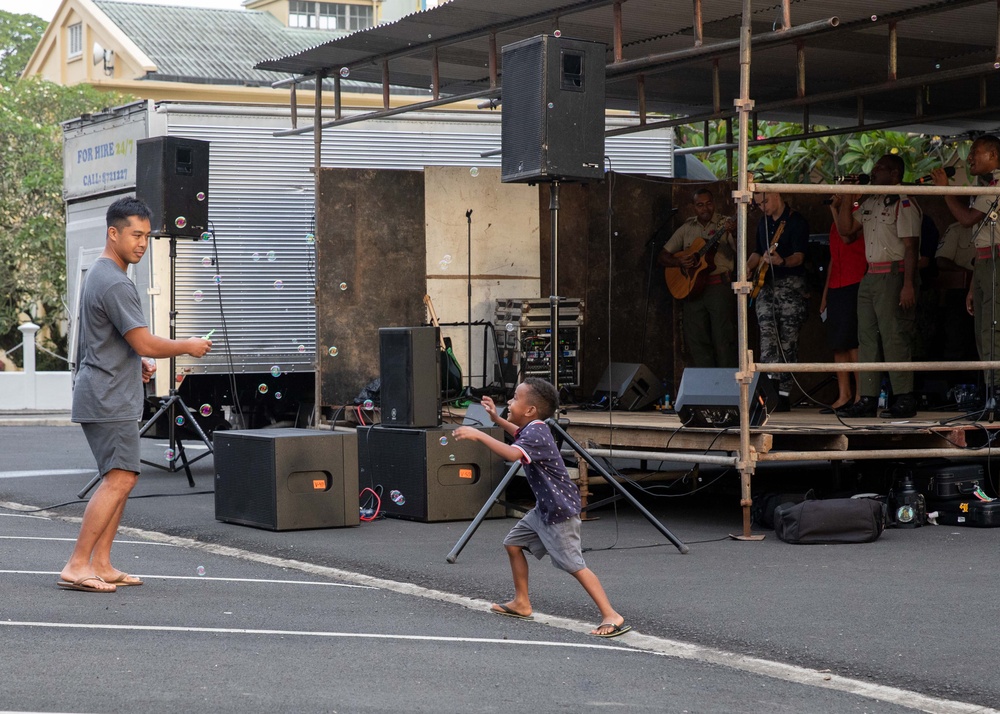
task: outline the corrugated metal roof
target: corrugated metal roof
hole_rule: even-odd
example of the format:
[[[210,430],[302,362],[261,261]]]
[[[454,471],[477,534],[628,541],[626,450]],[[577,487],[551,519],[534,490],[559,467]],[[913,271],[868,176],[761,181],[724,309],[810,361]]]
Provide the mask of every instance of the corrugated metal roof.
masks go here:
[[[139,4],[109,0],[95,0],[95,4],[157,65],[157,71],[148,75],[148,79],[257,86],[268,86],[278,78],[274,73],[254,69],[255,64],[263,58],[303,50],[329,41],[331,37],[342,36],[343,32],[285,28],[279,20],[268,12]],[[371,86],[356,81],[353,86]]]
[[[920,94],[925,114],[977,110],[982,80],[988,105],[1000,107],[1000,72],[992,72],[997,55],[997,2],[991,0],[791,0],[792,27],[836,17],[840,26],[804,39],[806,94],[843,93],[849,96],[828,99],[811,107],[811,123],[851,123],[858,114],[857,98],[850,95],[860,87],[886,86],[864,98],[866,122],[911,116]],[[308,49],[286,52],[260,63],[257,68],[303,75],[349,67],[351,79],[380,82],[382,61],[388,58],[390,79],[395,84],[427,88],[430,84],[432,51],[438,52],[441,93],[457,95],[488,88],[489,34],[495,32],[497,47],[558,29],[565,36],[613,44],[613,1],[607,0],[454,0],[445,4]],[[622,4],[624,60],[694,47],[693,3],[661,0],[630,0]],[[651,111],[695,115],[712,111],[713,58],[703,58],[645,73],[646,106]],[[796,45],[791,41],[752,52],[751,95],[759,108],[795,101],[797,81]],[[704,46],[738,39],[743,0],[702,1]],[[721,110],[732,110],[732,98],[739,93],[739,55],[733,50],[718,57]],[[607,82],[608,107],[636,110],[638,91],[634,76]],[[781,2],[754,3],[753,32],[755,37],[781,27]],[[896,22],[898,49],[896,92],[888,82],[889,20]],[[984,128],[998,123],[988,115],[950,120],[950,126]],[[935,72],[943,76],[953,69],[968,73],[945,84],[933,84]],[[792,118],[801,110],[785,106],[782,113],[761,118]],[[926,76],[930,88],[922,89],[918,79]]]

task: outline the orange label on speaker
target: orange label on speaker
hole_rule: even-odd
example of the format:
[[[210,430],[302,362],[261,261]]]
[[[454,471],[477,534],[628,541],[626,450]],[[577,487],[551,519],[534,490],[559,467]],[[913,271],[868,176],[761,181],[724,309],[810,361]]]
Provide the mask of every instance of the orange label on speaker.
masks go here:
[[[325,490],[326,486],[325,480],[321,479],[315,479],[312,481],[314,490]]]
[[[473,479],[473,470],[470,468],[461,468],[459,471],[459,478],[466,479]]]

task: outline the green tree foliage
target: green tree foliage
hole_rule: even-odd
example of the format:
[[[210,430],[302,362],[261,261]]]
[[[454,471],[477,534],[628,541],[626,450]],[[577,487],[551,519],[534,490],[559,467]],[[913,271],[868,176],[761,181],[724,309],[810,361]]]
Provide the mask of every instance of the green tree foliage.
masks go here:
[[[37,44],[45,31],[47,24],[41,18],[28,14],[16,14],[0,11],[0,83],[7,85],[19,78]]]
[[[3,79],[0,83],[0,349],[10,349],[20,343],[22,335],[16,328],[26,314],[44,329],[39,334],[42,346],[58,354],[67,355],[64,302],[66,279],[65,248],[65,210],[62,195],[63,168],[62,157],[62,133],[60,122],[125,101],[125,97],[99,92],[88,85],[66,87],[35,78],[10,81],[7,73],[19,74],[34,46],[24,37],[33,36],[36,42],[41,33],[28,16],[0,12],[0,24],[5,30],[4,38],[8,45],[0,47],[0,67]],[[65,364],[40,352],[38,369],[65,369]]]
[[[832,183],[837,175],[870,172],[875,162],[886,153],[898,154],[903,158],[907,171],[906,181],[925,175],[934,167],[953,164],[957,160],[964,160],[968,152],[970,141],[945,142],[940,137],[884,131],[790,140],[770,144],[751,145],[748,152],[748,168],[764,176],[765,180],[792,183],[820,182]],[[779,122],[766,122],[758,125],[755,141],[794,136],[802,133],[801,125]],[[691,147],[705,145],[702,127],[685,126],[677,129],[678,146]],[[719,151],[708,154],[696,154],[720,178],[726,177],[727,165],[725,151]],[[709,144],[725,143],[725,125],[719,122],[709,132]],[[826,127],[812,127],[819,132]]]

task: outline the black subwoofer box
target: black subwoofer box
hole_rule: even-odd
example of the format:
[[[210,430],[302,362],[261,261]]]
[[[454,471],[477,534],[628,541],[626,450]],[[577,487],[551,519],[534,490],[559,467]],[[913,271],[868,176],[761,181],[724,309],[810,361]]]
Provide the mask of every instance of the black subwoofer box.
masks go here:
[[[737,368],[685,368],[674,405],[678,415],[684,425],[713,428],[734,426],[739,424],[739,385],[735,377]],[[754,372],[749,388],[749,420],[751,426],[761,426],[766,422],[768,415],[777,405],[778,396],[772,383],[765,373]]]
[[[153,235],[171,235],[198,239],[208,228],[209,156],[209,142],[173,136],[162,136],[139,140],[136,145],[136,196],[147,203],[152,213],[151,226]]]
[[[543,35],[506,45],[502,49],[502,106],[501,129],[502,148],[501,177],[502,182],[534,182],[564,180],[599,180],[604,176],[605,118],[605,44]]]
[[[502,479],[506,470],[504,462],[482,443],[469,440],[455,440],[453,432],[457,425],[444,425],[440,427],[419,429],[374,427],[358,427],[358,462],[360,481],[367,486],[381,486],[381,512],[389,517],[426,522],[469,520],[474,518]],[[487,517],[504,517],[504,508],[497,504],[489,512]],[[482,429],[500,440],[503,432],[498,426]]]
[[[359,525],[359,503],[357,438],[355,433],[288,428],[235,431],[216,431],[214,435],[215,491],[215,516],[217,520],[264,528],[277,531],[352,526]]]

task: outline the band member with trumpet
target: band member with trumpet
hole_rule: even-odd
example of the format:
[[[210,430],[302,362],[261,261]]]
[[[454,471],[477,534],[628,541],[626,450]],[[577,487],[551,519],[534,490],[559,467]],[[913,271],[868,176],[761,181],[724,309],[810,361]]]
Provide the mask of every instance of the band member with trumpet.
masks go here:
[[[1000,313],[1000,298],[998,270],[998,253],[1000,249],[1000,233],[997,229],[998,196],[974,195],[967,204],[964,197],[946,195],[946,202],[955,219],[964,226],[972,226],[976,253],[972,281],[966,297],[966,309],[973,317],[977,348],[981,360],[1000,360],[1000,332],[997,326]],[[985,135],[974,141],[967,158],[968,173],[977,177],[979,185],[996,186],[1000,181],[1000,139],[991,135]],[[996,399],[1000,390],[1000,371],[986,371],[987,406],[991,411],[997,407]],[[949,185],[946,169],[938,168],[930,173],[937,186]]]
[[[900,194],[866,195],[855,210],[851,201],[841,201],[837,215],[837,228],[844,240],[851,243],[863,233],[868,270],[861,282],[858,295],[858,357],[860,362],[888,362],[911,362],[915,328],[918,248],[922,219],[920,209],[912,199]],[[916,402],[913,392],[914,376],[912,372],[890,371],[889,378],[895,398],[892,406],[878,415],[884,418],[910,418],[916,415]],[[875,417],[877,412],[880,381],[878,372],[862,372],[861,400],[836,412],[842,418]],[[886,154],[875,163],[871,173],[871,185],[896,186],[901,183],[905,170],[904,162],[897,154]]]
[[[797,363],[799,331],[806,317],[807,307],[804,259],[809,237],[808,223],[801,214],[792,210],[778,193],[756,193],[753,200],[762,207],[764,215],[758,224],[756,246],[747,261],[747,273],[751,282],[751,301],[755,306],[760,334],[760,363]],[[778,411],[789,411],[789,397],[795,381],[790,373],[783,373],[777,378],[779,398]]]
[[[693,367],[737,367],[736,326],[736,299],[731,287],[736,251],[734,236],[735,220],[716,213],[713,194],[706,188],[699,188],[693,195],[695,215],[684,222],[665,244],[658,257],[658,263],[665,268],[668,286],[675,298],[681,300],[683,331]]]

